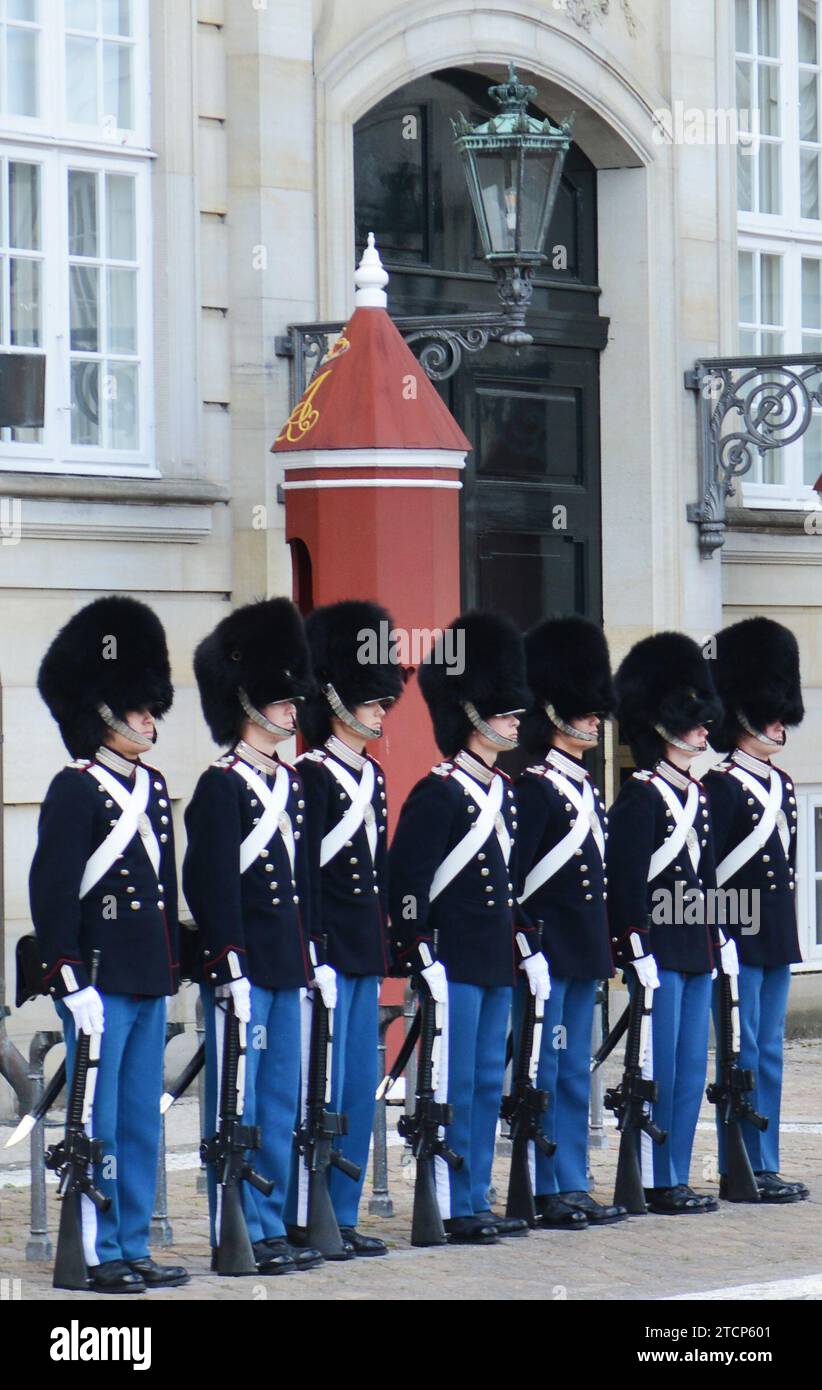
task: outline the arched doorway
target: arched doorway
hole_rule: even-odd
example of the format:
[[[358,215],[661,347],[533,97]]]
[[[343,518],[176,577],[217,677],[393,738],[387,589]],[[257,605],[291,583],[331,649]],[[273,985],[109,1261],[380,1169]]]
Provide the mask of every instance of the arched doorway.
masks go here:
[[[524,629],[546,613],[579,613],[602,619],[600,503],[599,355],[606,342],[607,321],[598,315],[596,170],[579,148],[571,146],[548,241],[556,250],[536,286],[528,323],[536,342],[518,353],[494,343],[477,355],[466,354],[456,375],[441,384],[443,395],[474,445],[464,477],[461,537],[463,607],[478,604],[507,612]],[[408,83],[369,111],[354,127],[356,237],[360,250],[372,230],[391,276],[390,305],[394,316],[437,316],[496,307],[496,291],[481,256],[460,159],[454,148],[450,119],[461,109],[471,121],[482,119],[494,109],[487,95],[488,78],[466,70],[448,69]]]

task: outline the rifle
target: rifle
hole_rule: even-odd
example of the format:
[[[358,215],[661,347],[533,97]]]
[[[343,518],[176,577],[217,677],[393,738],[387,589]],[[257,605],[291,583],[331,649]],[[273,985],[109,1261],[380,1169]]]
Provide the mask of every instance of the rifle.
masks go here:
[[[638,1136],[644,1132],[657,1144],[664,1142],[668,1135],[653,1123],[646,1106],[657,1099],[658,1088],[654,1080],[642,1077],[642,1065],[647,1049],[648,1032],[651,1024],[653,991],[638,982],[631,996],[623,1074],[620,1084],[605,1091],[604,1106],[615,1113],[621,1136],[614,1199],[615,1204],[625,1206],[631,1215],[645,1214],[647,1210],[642,1180]]]
[[[219,1122],[215,1137],[201,1142],[200,1155],[202,1162],[214,1164],[219,1188],[217,1246],[213,1268],[220,1274],[237,1276],[257,1273],[257,1267],[243,1210],[241,1184],[245,1181],[267,1197],[273,1191],[274,1183],[264,1178],[253,1169],[246,1156],[248,1151],[259,1149],[261,1141],[260,1126],[242,1124],[245,1082],[246,1026],[237,1016],[231,1000],[226,1001]]]
[[[416,1175],[412,1221],[411,1244],[417,1246],[441,1245],[447,1242],[436,1196],[433,1159],[440,1156],[453,1170],[461,1167],[464,1159],[449,1149],[439,1134],[440,1127],[450,1125],[454,1116],[450,1103],[436,1101],[442,1032],[446,1005],[435,1003],[426,984],[419,980],[420,1049],[418,1062],[415,1111],[412,1115],[404,1114],[398,1120],[398,1131],[410,1144],[416,1163]]]
[[[312,1014],[306,1109],[304,1122],[297,1131],[297,1145],[308,1172],[308,1199],[307,1244],[329,1259],[345,1258],[345,1248],[331,1200],[328,1185],[329,1168],[335,1167],[354,1181],[359,1181],[362,1169],[333,1147],[334,1140],[347,1134],[347,1115],[329,1110],[332,1080],[333,1034],[333,1011],[325,1007],[318,989],[312,990]]]
[[[111,1207],[111,1198],[104,1196],[95,1186],[88,1167],[103,1160],[103,1140],[93,1139],[86,1129],[91,1120],[98,1069],[102,1034],[81,1032],[76,1039],[73,1074],[67,1109],[65,1137],[49,1147],[45,1156],[45,1166],[59,1174],[59,1197],[62,1202],[52,1287],[74,1290],[88,1290],[89,1281],[82,1234],[81,1200],[84,1195],[103,1213]],[[92,952],[89,983],[96,985],[101,951]]]
[[[529,1161],[529,1146],[532,1142],[546,1157],[555,1153],[556,1145],[542,1134],[542,1116],[548,1107],[549,1093],[535,1086],[540,1056],[545,1001],[537,1000],[526,986],[526,1001],[518,1045],[516,1069],[510,1094],[502,1097],[500,1117],[509,1123],[512,1145],[512,1151],[506,1212],[506,1216],[527,1220],[530,1227],[536,1227],[537,1219]]]
[[[707,1100],[716,1106],[720,1122],[725,1125],[727,1200],[739,1202],[759,1202],[761,1198],[741,1131],[741,1121],[746,1120],[761,1132],[768,1128],[768,1119],[755,1111],[748,1098],[755,1085],[753,1070],[739,1067],[740,1033],[738,987],[737,977],[719,973],[719,1005],[717,1025],[718,1072],[717,1082],[709,1084],[706,1091]]]

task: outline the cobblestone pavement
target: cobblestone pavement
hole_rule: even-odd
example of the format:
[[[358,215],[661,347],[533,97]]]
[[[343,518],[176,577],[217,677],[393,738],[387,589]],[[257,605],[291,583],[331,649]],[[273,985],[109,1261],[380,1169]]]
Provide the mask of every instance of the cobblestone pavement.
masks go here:
[[[169,1209],[175,1244],[158,1257],[186,1263],[193,1277],[188,1287],[144,1297],[178,1300],[410,1300],[566,1299],[571,1300],[667,1299],[732,1288],[734,1297],[820,1298],[822,1294],[822,1040],[804,1040],[788,1044],[783,1118],[782,1169],[788,1176],[803,1177],[812,1189],[811,1201],[781,1208],[722,1204],[719,1213],[680,1217],[645,1216],[599,1231],[575,1233],[539,1232],[486,1249],[454,1248],[415,1250],[410,1245],[413,1166],[402,1166],[402,1147],[396,1142],[389,1147],[389,1183],[396,1214],[390,1219],[365,1214],[360,1228],[389,1242],[389,1258],[328,1265],[300,1276],[228,1280],[209,1275],[206,1197],[197,1191],[197,1170],[193,1166],[169,1173]],[[21,1281],[3,1287],[4,1296],[86,1302],[94,1296],[53,1291],[49,1263],[25,1261],[29,1198],[23,1154],[0,1151],[0,1280]],[[697,1134],[691,1180],[701,1190],[717,1192],[712,1108],[705,1104]],[[171,1114],[168,1138],[171,1163],[193,1163],[197,1123],[196,1103],[182,1101]],[[594,1192],[603,1201],[612,1194],[617,1154],[616,1134],[609,1128],[607,1148],[592,1151]],[[507,1159],[498,1157],[493,1178],[501,1195],[507,1185]],[[53,1236],[57,1222],[54,1189],[49,1187],[49,1219]],[[611,1066],[608,1080],[616,1080],[619,1067]]]

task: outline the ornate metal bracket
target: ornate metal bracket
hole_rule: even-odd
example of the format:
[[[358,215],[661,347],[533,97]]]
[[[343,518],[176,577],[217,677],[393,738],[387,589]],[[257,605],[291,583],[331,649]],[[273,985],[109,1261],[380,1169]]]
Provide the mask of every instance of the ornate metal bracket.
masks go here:
[[[498,312],[479,312],[461,315],[445,316],[433,321],[424,317],[401,317],[393,320],[408,345],[416,350],[421,365],[430,379],[437,381],[448,379],[460,368],[463,354],[481,352],[492,341],[500,341],[516,347],[532,340],[528,333],[519,337],[512,331],[512,318],[501,318]],[[333,341],[345,325],[341,322],[290,325],[287,335],[275,337],[275,355],[292,361],[291,386],[291,405],[295,405],[321,365]],[[518,295],[524,306],[530,296],[530,277],[524,276],[512,293]]]
[[[814,405],[822,408],[822,358],[812,353],[791,356],[700,359],[685,376],[685,386],[696,393],[698,416],[698,442],[701,500],[687,507],[688,519],[698,525],[700,552],[706,559],[725,544],[726,500],[735,493],[735,480],[749,472],[756,458],[789,445],[801,438],[810,424]]]

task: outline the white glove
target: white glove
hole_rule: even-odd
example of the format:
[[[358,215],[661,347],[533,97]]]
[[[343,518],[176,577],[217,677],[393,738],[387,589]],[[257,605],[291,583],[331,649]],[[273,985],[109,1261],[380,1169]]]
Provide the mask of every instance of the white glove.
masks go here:
[[[76,1037],[82,1032],[86,1034],[102,1033],[104,1029],[104,1010],[103,1001],[96,988],[90,986],[65,996],[63,1001],[74,1017]]]
[[[336,1007],[337,997],[336,971],[327,963],[316,967],[314,973],[314,977],[311,982],[311,987],[319,990],[324,1007],[328,1010],[332,1010]]]
[[[520,968],[526,972],[531,993],[539,1000],[547,1001],[551,991],[551,983],[547,961],[542,952],[537,952],[521,961]]]
[[[234,1011],[239,1021],[246,1024],[250,1023],[251,1017],[251,1001],[250,997],[251,985],[247,977],[242,976],[218,987],[215,991],[215,997],[226,999],[230,997],[233,1003]]]
[[[660,984],[655,958],[650,953],[631,962],[637,974],[640,983],[644,988],[657,989]]]
[[[425,980],[432,998],[435,1003],[443,1004],[447,1002],[448,996],[448,983],[445,968],[439,960],[434,962],[422,970],[421,974]]]
[[[730,977],[735,977],[739,975],[739,963],[736,943],[733,938],[728,938],[720,947],[720,960],[721,968],[724,974]]]

